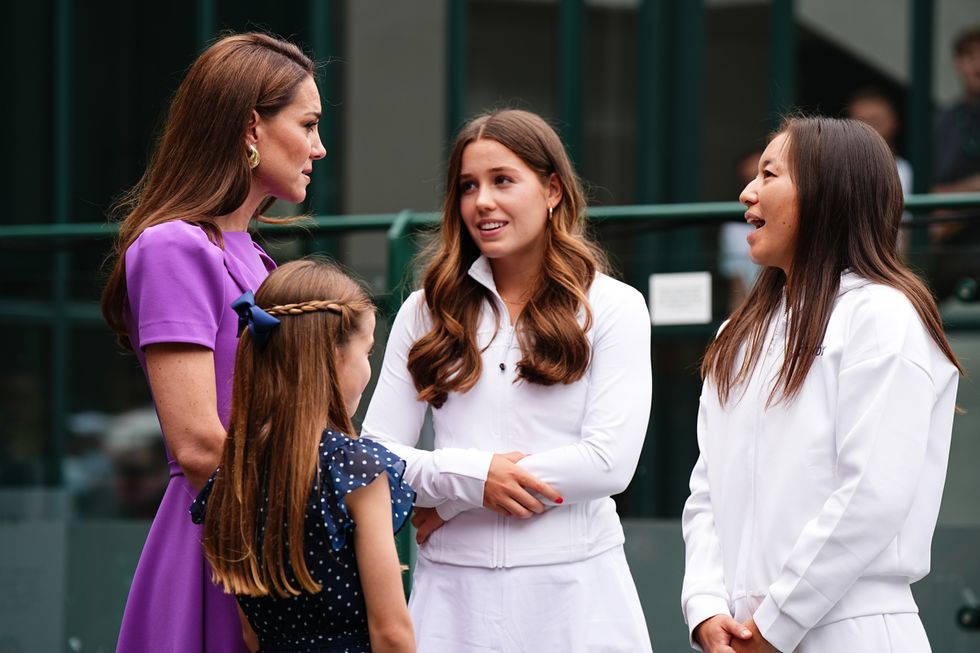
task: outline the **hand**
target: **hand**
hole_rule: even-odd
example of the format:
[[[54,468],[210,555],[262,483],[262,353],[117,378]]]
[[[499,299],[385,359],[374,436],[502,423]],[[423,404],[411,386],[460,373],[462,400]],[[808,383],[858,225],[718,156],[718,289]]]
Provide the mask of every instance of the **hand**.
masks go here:
[[[442,527],[446,522],[438,514],[437,510],[434,508],[414,507],[411,519],[412,525],[417,529],[416,536],[416,541],[418,545],[424,544],[428,539],[432,533]]]
[[[545,510],[545,506],[528,491],[533,491],[556,503],[562,503],[563,499],[552,487],[515,464],[527,455],[520,452],[510,452],[502,454],[493,454],[484,488],[484,497],[483,506],[501,515],[528,518]]]
[[[742,650],[754,650],[750,649],[732,648],[743,644],[738,640],[749,640],[753,636],[750,629],[726,614],[718,614],[703,621],[695,628],[692,634],[694,639],[706,653],[732,653]]]
[[[779,653],[762,635],[755,623],[753,618],[743,625],[751,633],[750,638],[746,641],[733,641],[732,646],[736,653]]]

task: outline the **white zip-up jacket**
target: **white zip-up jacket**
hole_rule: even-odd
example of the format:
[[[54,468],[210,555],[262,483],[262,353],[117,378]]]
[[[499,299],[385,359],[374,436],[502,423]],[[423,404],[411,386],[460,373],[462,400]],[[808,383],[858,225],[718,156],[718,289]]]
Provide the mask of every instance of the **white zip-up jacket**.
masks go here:
[[[910,302],[899,290],[872,283],[849,272],[842,276],[839,294],[817,356],[798,396],[793,401],[764,406],[784,357],[786,319],[774,319],[756,369],[743,387],[734,389],[728,405],[720,405],[714,384],[706,381],[701,395],[698,428],[700,456],[691,476],[691,491],[682,520],[687,555],[681,606],[690,629],[715,614],[752,614],[763,636],[780,651],[793,651],[812,628],[844,619],[876,614],[918,612],[909,586],[929,571],[931,541],[938,515],[948,459],[958,377],[956,369],[935,344]]]
[[[405,361],[412,345],[430,330],[430,318],[421,291],[416,291],[403,304],[392,326],[379,379],[362,427],[362,435],[382,443],[408,462],[405,479],[417,491],[417,505],[435,507],[446,522],[418,551],[433,562],[489,568],[562,563],[589,558],[624,542],[623,532],[611,495],[624,491],[634,474],[647,428],[651,401],[650,322],[645,302],[638,290],[599,273],[587,293],[594,323],[587,333],[593,354],[587,373],[577,383],[543,386],[516,380],[516,366],[522,355],[505,307],[496,290],[488,260],[481,256],[470,266],[469,275],[490,290],[501,316],[499,328],[489,303],[483,306],[476,339],[482,352],[482,373],[476,385],[466,393],[451,392],[443,407],[433,410],[434,452],[416,449],[427,406],[420,400]],[[529,454],[517,464],[551,485],[562,495],[564,502],[528,519],[502,517],[482,507],[484,486],[492,455],[516,450]]]

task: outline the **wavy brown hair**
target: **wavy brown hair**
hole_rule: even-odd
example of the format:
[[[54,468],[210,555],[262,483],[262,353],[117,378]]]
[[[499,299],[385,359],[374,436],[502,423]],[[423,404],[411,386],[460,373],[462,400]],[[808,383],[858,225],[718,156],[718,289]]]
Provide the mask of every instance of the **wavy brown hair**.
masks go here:
[[[262,33],[245,33],[227,36],[215,42],[198,57],[177,89],[150,161],[140,181],[122,197],[113,210],[113,215],[122,218],[111,256],[115,260],[101,299],[102,314],[124,347],[129,347],[123,312],[127,299],[124,252],[148,227],[179,219],[200,226],[214,243],[223,244],[216,218],[231,213],[244,203],[251,188],[252,172],[249,166],[244,138],[253,109],[263,118],[272,118],[294,98],[297,89],[304,80],[314,75],[316,65],[296,45]],[[274,199],[269,197],[260,208],[259,214],[268,209]],[[278,221],[257,215],[257,220],[269,222]]]
[[[942,353],[963,373],[943,331],[942,322],[935,300],[923,282],[904,264],[897,251],[897,235],[905,203],[892,152],[882,138],[869,126],[857,121],[819,117],[796,117],[785,120],[776,135],[786,133],[789,173],[796,187],[799,222],[789,280],[780,268],[766,266],[750,293],[707,349],[701,368],[702,376],[715,382],[720,402],[727,402],[734,387],[748,380],[760,356],[765,335],[785,296],[785,309],[788,315],[787,350],[768,402],[794,398],[801,390],[824,336],[838,293],[841,274],[848,269],[869,281],[894,288],[907,297]],[[744,345],[746,355],[736,365]]]
[[[231,593],[258,597],[271,594],[282,597],[320,590],[304,561],[304,520],[310,492],[317,486],[319,442],[325,426],[346,434],[354,433],[338,380],[337,349],[345,345],[352,334],[365,327],[365,316],[375,309],[363,288],[331,263],[311,258],[284,264],[269,275],[256,294],[256,304],[281,319],[263,347],[257,347],[247,330],[243,332],[237,349],[228,437],[208,501],[203,530],[204,551],[212,565],[214,580]],[[290,569],[300,589],[290,582]],[[303,306],[317,310],[302,311]]]
[[[470,143],[482,138],[496,141],[515,154],[546,183],[554,174],[561,187],[561,198],[546,226],[547,234],[541,273],[518,320],[518,340],[523,356],[518,365],[518,377],[537,384],[571,383],[581,378],[589,366],[591,351],[586,335],[592,320],[587,294],[596,273],[606,271],[606,258],[585,234],[586,201],[582,187],[556,131],[538,115],[520,110],[504,110],[479,116],[465,125],[455,140],[448,164],[443,215],[439,236],[427,252],[428,264],[421,283],[433,328],[413,344],[407,361],[420,399],[441,408],[451,391],[466,392],[477,382],[482,370],[480,351],[476,341],[477,322],[485,304],[490,306],[499,322],[501,317],[489,291],[468,275],[468,269],[481,253],[463,224],[460,208],[460,178],[463,152]],[[579,309],[585,312],[584,325],[576,319]]]

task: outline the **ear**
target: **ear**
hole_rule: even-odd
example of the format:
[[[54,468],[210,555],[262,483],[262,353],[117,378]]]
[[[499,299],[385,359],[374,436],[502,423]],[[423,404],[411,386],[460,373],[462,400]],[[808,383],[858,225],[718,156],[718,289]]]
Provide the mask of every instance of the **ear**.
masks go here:
[[[261,117],[255,109],[253,109],[246,124],[245,137],[246,144],[253,145],[259,141],[262,121]]]
[[[556,173],[551,173],[546,184],[546,197],[548,204],[548,206],[555,207],[559,204],[563,196],[563,189],[560,181]]]

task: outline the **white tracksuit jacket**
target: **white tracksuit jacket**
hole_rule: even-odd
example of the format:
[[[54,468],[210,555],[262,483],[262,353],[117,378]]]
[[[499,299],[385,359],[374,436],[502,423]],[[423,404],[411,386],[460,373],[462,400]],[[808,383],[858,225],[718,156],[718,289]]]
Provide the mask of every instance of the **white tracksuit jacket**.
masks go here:
[[[799,395],[791,402],[764,406],[784,355],[785,319],[774,319],[756,369],[744,387],[734,389],[728,405],[720,405],[713,383],[703,384],[698,425],[700,455],[690,479],[691,494],[685,505],[682,522],[686,548],[686,566],[681,605],[690,630],[714,614],[752,614],[763,636],[780,651],[793,652],[813,627],[865,615],[918,612],[909,585],[929,572],[931,540],[936,523],[947,466],[958,379],[957,371],[935,344],[908,299],[898,291],[845,272],[822,345]]]
[[[406,300],[394,321],[386,348],[383,367],[362,427],[362,436],[379,441],[408,462],[405,478],[417,492],[417,505],[435,507],[447,523],[434,532],[418,554],[434,562],[484,568],[504,568],[572,562],[589,558],[624,543],[623,531],[611,496],[624,490],[633,476],[647,429],[651,400],[650,317],[640,292],[605,275],[597,275],[588,292],[593,321],[587,337],[592,348],[591,363],[584,377],[574,383],[543,386],[516,380],[516,365],[523,355],[495,286],[488,260],[481,256],[470,266],[469,275],[489,289],[502,317],[499,329],[488,304],[482,312],[476,334],[484,368],[475,386],[466,393],[452,392],[443,406],[434,410],[435,452],[415,449],[428,405],[420,401],[405,362],[412,344],[430,330],[430,319],[420,290]],[[518,464],[556,489],[565,501],[527,520],[508,519],[482,507],[484,485],[493,452],[516,451],[530,454]]]

